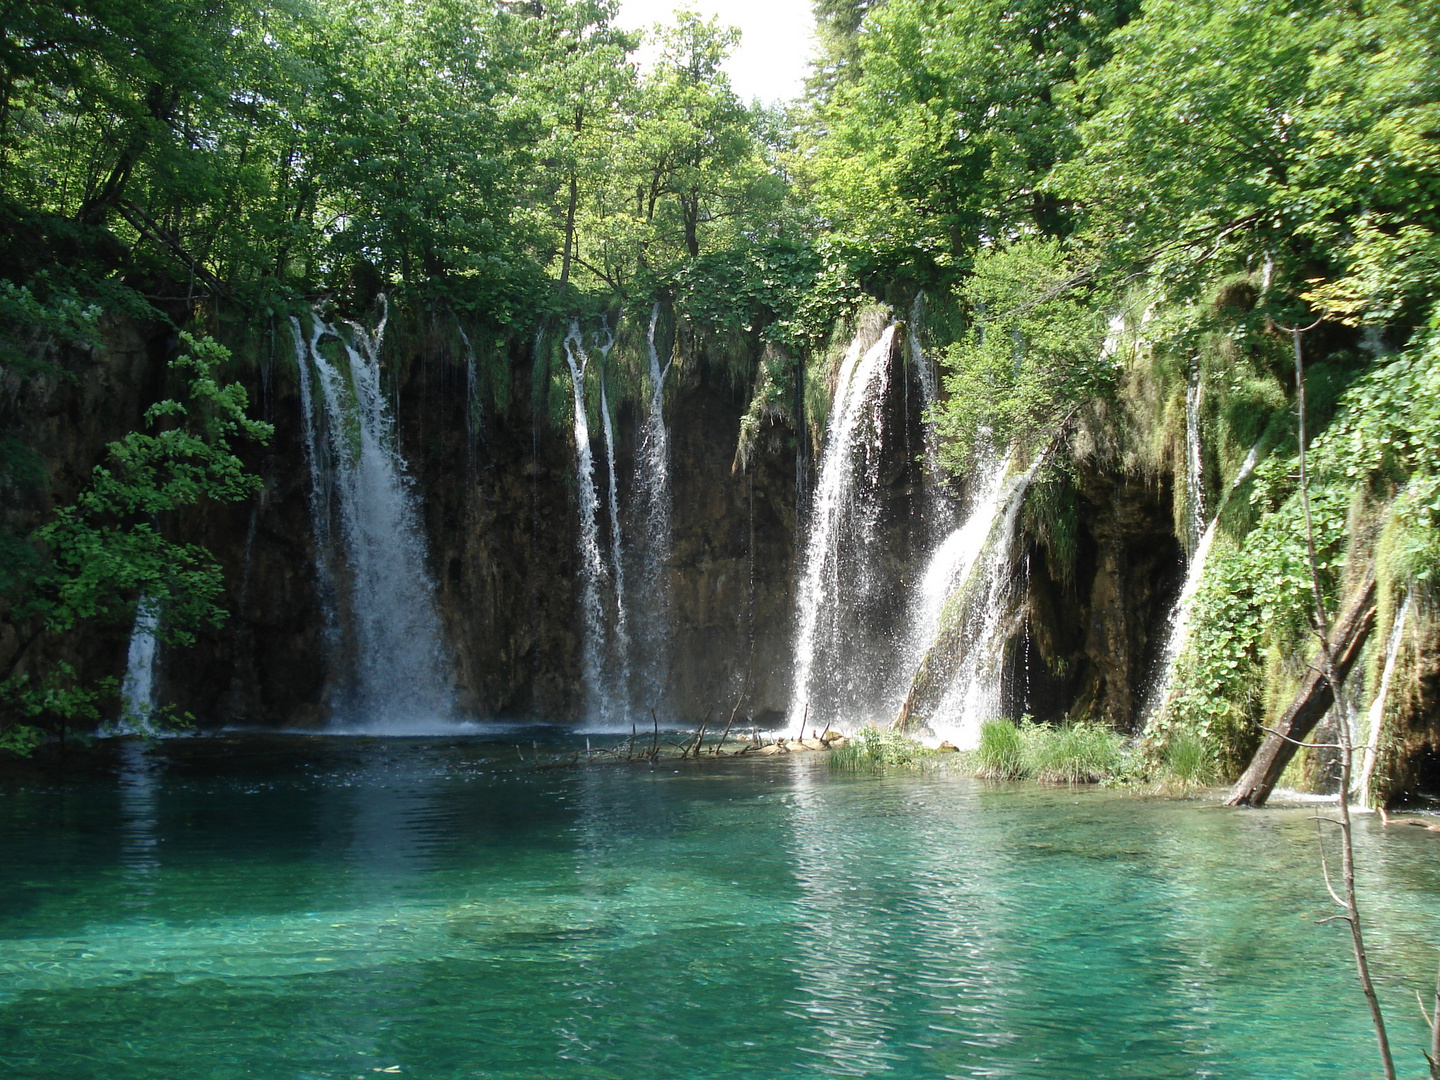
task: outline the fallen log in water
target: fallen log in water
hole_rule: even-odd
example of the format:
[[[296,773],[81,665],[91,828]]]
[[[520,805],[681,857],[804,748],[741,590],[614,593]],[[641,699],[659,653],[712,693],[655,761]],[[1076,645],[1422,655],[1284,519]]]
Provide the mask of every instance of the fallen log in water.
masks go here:
[[[1258,748],[1245,772],[1230,793],[1225,805],[1258,807],[1264,805],[1299,746],[1334,703],[1334,691],[1325,673],[1324,657],[1317,656],[1308,669],[1294,700]],[[1330,630],[1336,676],[1343,683],[1360,654],[1376,617],[1375,596],[1376,586],[1373,573],[1362,589],[1349,602]]]

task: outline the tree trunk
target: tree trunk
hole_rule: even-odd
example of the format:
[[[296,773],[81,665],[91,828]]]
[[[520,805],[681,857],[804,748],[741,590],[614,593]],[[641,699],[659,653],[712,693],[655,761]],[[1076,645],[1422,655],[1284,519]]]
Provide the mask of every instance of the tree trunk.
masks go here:
[[[1231,792],[1225,805],[1262,807],[1299,746],[1334,703],[1334,691],[1325,673],[1325,661],[1321,656],[1311,663],[1295,699],[1259,747],[1246,770]],[[1375,579],[1372,571],[1361,589],[1340,614],[1331,631],[1331,646],[1334,652],[1335,677],[1343,682],[1356,661],[1375,622]]]

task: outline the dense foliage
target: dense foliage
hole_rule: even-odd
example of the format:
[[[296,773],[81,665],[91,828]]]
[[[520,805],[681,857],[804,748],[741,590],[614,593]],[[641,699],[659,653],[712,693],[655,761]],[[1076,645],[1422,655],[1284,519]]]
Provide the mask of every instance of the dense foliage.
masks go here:
[[[297,310],[318,299],[359,312],[383,289],[402,313],[456,316],[497,334],[558,316],[628,317],[633,345],[656,299],[735,359],[730,376],[752,396],[735,462],[744,467],[760,430],[819,423],[836,325],[864,303],[926,294],[945,316],[943,396],[933,415],[947,468],[964,472],[982,449],[1036,451],[1072,420],[1122,446],[1121,465],[1152,476],[1180,471],[1186,392],[1203,418],[1204,504],[1214,510],[1252,447],[1270,459],[1227,507],[1180,697],[1152,731],[1158,746],[1204,745],[1214,765],[1231,769],[1282,674],[1311,648],[1297,540],[1288,339],[1277,327],[1322,323],[1304,342],[1315,368],[1314,443],[1317,518],[1327,604],[1338,603],[1348,559],[1379,559],[1386,613],[1405,590],[1436,590],[1435,372],[1440,265],[1440,10],[1423,0],[1329,6],[1312,0],[1111,0],[1092,6],[1019,0],[823,0],[815,5],[822,47],[805,99],[784,112],[739,101],[722,67],[734,31],[684,12],[654,34],[653,64],[631,60],[641,37],[617,29],[615,0],[422,0],[374,5],[342,0],[157,0],[150,2],[16,0],[0,35],[0,360],[8,385],[56,377],[55,349],[93,343],[103,314],[184,321]],[[1,585],[60,604],[44,620],[101,616],[47,580],[90,512],[82,501],[34,536],[0,535]],[[542,409],[563,416],[565,384],[553,341],[532,372]],[[154,588],[142,543],[106,588],[130,605]],[[1063,512],[1026,514],[1049,548],[1074,562],[1073,506]],[[36,461],[8,434],[0,438],[0,482],[37,483]],[[643,393],[642,348],[618,349],[610,397]],[[170,490],[162,475],[133,472],[136,514]],[[1383,537],[1362,551],[1346,535],[1365,514]]]

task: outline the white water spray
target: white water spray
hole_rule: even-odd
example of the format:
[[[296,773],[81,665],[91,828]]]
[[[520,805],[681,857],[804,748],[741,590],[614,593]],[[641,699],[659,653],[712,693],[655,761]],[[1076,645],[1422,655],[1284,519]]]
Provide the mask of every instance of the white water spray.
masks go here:
[[[306,412],[306,444],[312,472],[312,512],[324,605],[327,574],[332,579],[336,654],[350,669],[332,722],[342,727],[401,733],[453,719],[454,707],[434,598],[435,588],[425,565],[425,545],[412,485],[395,444],[394,420],[380,385],[380,353],[386,321],[383,316],[374,336],[350,323],[354,343],[316,315],[308,343],[295,324],[302,402]],[[333,339],[332,360],[320,344]],[[312,377],[319,391],[318,400],[310,385]],[[331,520],[338,511],[339,529]]]
[[[600,375],[600,407],[608,473],[608,508],[610,531],[610,570],[614,597],[613,650],[617,673],[620,715],[609,719],[623,721],[628,720],[630,709],[630,679],[631,645],[629,636],[621,522],[619,513],[618,478],[615,462],[615,440],[607,393],[608,358],[614,344],[614,334],[606,324],[606,340],[600,347],[601,358]],[[615,695],[607,695],[607,700],[615,705]]]
[[[649,364],[650,393],[637,459],[633,497],[641,529],[640,598],[642,612],[640,670],[643,695],[651,706],[664,703],[670,648],[670,591],[668,587],[668,570],[671,553],[672,497],[669,436],[663,413],[665,383],[672,363],[668,358],[662,367],[655,339],[661,308],[658,300],[652,308],[647,337]]]
[[[1019,518],[1032,479],[1044,458],[1038,456],[1029,469],[1002,486],[1006,492],[992,504],[983,549],[973,557],[972,568],[963,586],[970,595],[964,615],[967,621],[964,631],[965,650],[956,673],[928,723],[935,733],[963,750],[977,746],[981,723],[999,716],[1002,705],[1002,663],[1014,581]],[[1003,513],[992,512],[1002,506]]]
[[[873,492],[878,480],[879,454],[883,432],[883,405],[888,385],[895,327],[892,323],[873,346],[862,354],[860,336],[855,337],[842,362],[835,399],[832,405],[812,511],[803,572],[798,587],[798,611],[793,690],[787,726],[801,725],[814,705],[817,650],[823,644],[832,663],[826,678],[831,700],[863,705],[855,698],[857,681],[865,681],[862,671],[842,671],[838,666],[853,658],[842,656],[842,605],[866,585],[854,567],[843,566],[842,551],[854,537],[864,537],[874,526]],[[808,719],[823,724],[839,717],[812,715]]]
[[[119,734],[148,733],[152,730],[151,719],[156,708],[155,675],[158,647],[158,607],[150,598],[142,596],[139,601],[127,652],[127,669],[121,685],[122,717],[117,729]]]

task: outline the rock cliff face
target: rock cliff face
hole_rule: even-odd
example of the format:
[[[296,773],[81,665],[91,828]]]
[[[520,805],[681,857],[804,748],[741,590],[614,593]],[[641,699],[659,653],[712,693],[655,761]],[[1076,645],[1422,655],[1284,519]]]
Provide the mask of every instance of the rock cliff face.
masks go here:
[[[531,344],[511,341],[507,411],[486,413],[475,438],[468,433],[465,361],[438,344],[408,355],[398,372],[398,444],[422,502],[430,562],[461,709],[471,716],[573,720],[583,705],[574,450],[569,429],[548,422],[533,400]],[[685,355],[667,397],[674,509],[669,579],[673,641],[666,697],[680,719],[697,720],[708,708],[727,714],[749,681],[741,716],[782,711],[789,694],[789,649],[796,507],[794,431],[776,421],[763,440],[768,450],[745,472],[732,472],[739,426],[749,395],[723,378],[698,342],[684,340]],[[207,545],[226,566],[232,622],[181,655],[161,659],[161,696],[198,716],[226,722],[311,726],[325,722],[327,694],[338,678],[322,639],[309,518],[309,485],[295,367],[282,357],[261,365],[249,390],[277,431],[270,445],[248,460],[265,485],[252,507],[210,507],[180,525],[187,538]],[[616,470],[626,491],[634,470],[640,415],[628,404],[618,411]],[[593,431],[597,484],[606,484],[604,446]],[[628,538],[636,527],[622,502],[622,525]]]
[[[1175,536],[1168,490],[1093,468],[1080,471],[1077,484],[1077,562],[1069,581],[1056,580],[1043,548],[1027,536],[1024,565],[1028,578],[1020,630],[1011,640],[1006,670],[1011,713],[1028,713],[1043,721],[1090,718],[1104,721],[1121,731],[1136,732],[1144,722],[1145,691],[1158,673],[1169,613],[1181,587],[1185,567],[1183,550]]]
[[[504,384],[477,426],[468,414],[466,360],[441,336],[417,336],[387,354],[400,447],[422,507],[429,561],[461,709],[468,715],[573,721],[583,708],[575,458],[570,428],[554,421],[554,403],[535,402],[534,343],[518,337],[502,344]],[[707,711],[777,725],[791,700],[795,596],[809,494],[797,480],[797,432],[787,418],[767,416],[745,468],[735,468],[738,433],[751,394],[700,338],[683,326],[664,411],[671,438],[672,548],[666,574],[671,600],[672,647],[660,702],[661,715],[696,723]],[[264,487],[250,504],[205,507],[161,524],[177,536],[212,549],[225,568],[231,621],[186,650],[162,651],[159,696],[207,724],[322,726],[338,678],[324,640],[310,520],[310,491],[297,372],[283,323],[270,338],[283,343],[256,365],[240,365],[255,411],[276,426],[271,443],[243,451]],[[1002,709],[1042,719],[1097,718],[1128,732],[1138,729],[1184,567],[1167,476],[1143,484],[1093,462],[1073,469],[1074,561],[1062,574],[1037,536],[1020,532],[1003,664]],[[165,362],[177,344],[170,329],[114,322],[105,326],[103,348],[64,351],[57,358],[72,377],[14,382],[0,388],[0,417],[44,466],[39,483],[7,489],[3,512],[12,531],[27,532],[80,489],[107,442],[138,426],[145,406],[167,392]],[[897,349],[886,399],[878,516],[869,553],[882,586],[856,612],[854,638],[879,655],[899,655],[909,595],[945,522],[954,517],[949,493],[926,488],[919,383]],[[1393,767],[1399,788],[1434,786],[1437,737],[1435,657],[1426,652],[1403,706],[1401,759]],[[122,672],[129,627],[113,624],[39,646],[34,658],[67,660],[92,672]],[[629,492],[643,420],[639,406],[627,401],[617,410],[616,471]],[[12,655],[18,638],[0,610],[0,653]],[[605,484],[603,444],[595,424],[596,481]],[[633,537],[639,528],[622,502],[622,531]]]

